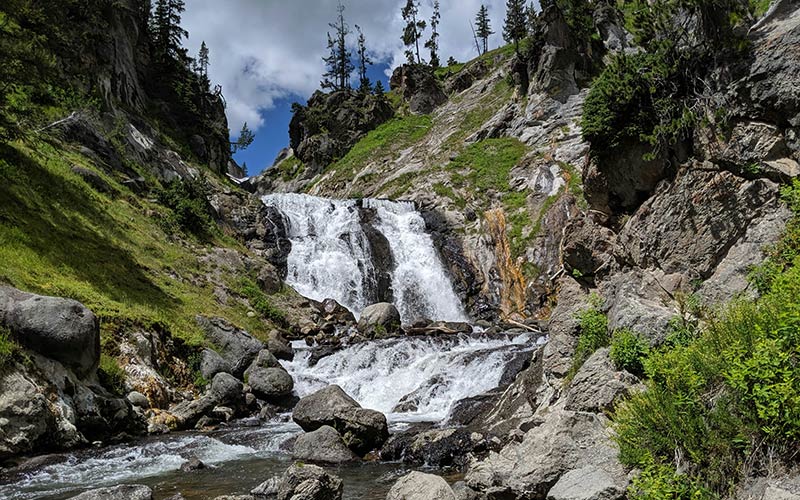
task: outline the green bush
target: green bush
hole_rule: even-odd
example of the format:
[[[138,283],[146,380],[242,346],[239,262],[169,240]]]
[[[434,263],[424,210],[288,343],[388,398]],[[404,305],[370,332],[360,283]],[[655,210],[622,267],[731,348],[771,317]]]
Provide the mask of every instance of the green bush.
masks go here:
[[[171,209],[172,213],[168,222],[173,223],[185,232],[202,237],[206,237],[212,232],[213,226],[211,215],[211,209],[208,199],[209,193],[206,179],[202,174],[199,178],[171,182],[157,192],[158,202]]]
[[[572,379],[586,360],[598,349],[608,345],[609,341],[608,328],[608,319],[601,309],[602,305],[602,299],[598,296],[593,294],[589,299],[589,304],[587,308],[575,315],[578,320],[580,333],[575,353],[573,357],[572,365],[564,381],[568,384]]]
[[[12,339],[10,331],[7,328],[0,326],[0,368],[4,367],[8,363],[13,359],[13,357],[19,348],[15,341]]]
[[[627,329],[622,329],[614,332],[611,340],[610,357],[615,366],[619,370],[625,370],[638,376],[642,376],[644,372],[643,363],[649,352],[649,342],[637,333]]]
[[[100,362],[98,370],[98,376],[101,384],[114,394],[122,397],[125,393],[125,373],[119,365],[115,358],[104,353],[101,353]]]
[[[658,500],[675,499],[698,500],[716,497],[692,478],[677,473],[670,467],[661,465],[651,464],[643,470],[638,476],[634,478],[628,490],[628,498],[638,500]]]

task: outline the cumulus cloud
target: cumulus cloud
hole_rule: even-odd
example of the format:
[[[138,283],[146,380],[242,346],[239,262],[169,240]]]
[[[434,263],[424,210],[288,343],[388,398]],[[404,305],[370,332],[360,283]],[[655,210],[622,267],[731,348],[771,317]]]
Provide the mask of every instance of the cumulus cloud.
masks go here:
[[[227,110],[231,130],[238,130],[245,121],[254,130],[265,124],[261,113],[272,108],[278,100],[289,98],[300,99],[307,97],[317,88],[324,69],[322,58],[326,50],[326,33],[336,14],[337,0],[298,0],[287,2],[280,0],[187,0],[182,24],[191,34],[185,44],[191,54],[196,54],[202,41],[206,42],[211,52],[210,76],[213,82],[221,85],[228,104]],[[400,39],[403,23],[400,12],[405,0],[344,0],[346,21],[352,27],[359,24],[375,61],[389,64],[392,69],[405,61],[404,48]],[[494,31],[490,43],[494,48],[502,43],[501,35],[505,6],[505,0],[440,0],[442,16],[440,27],[440,59],[445,62],[450,55],[461,61],[473,58],[476,54],[470,26],[481,4],[487,5]],[[428,19],[432,11],[432,0],[422,0],[421,16]]]

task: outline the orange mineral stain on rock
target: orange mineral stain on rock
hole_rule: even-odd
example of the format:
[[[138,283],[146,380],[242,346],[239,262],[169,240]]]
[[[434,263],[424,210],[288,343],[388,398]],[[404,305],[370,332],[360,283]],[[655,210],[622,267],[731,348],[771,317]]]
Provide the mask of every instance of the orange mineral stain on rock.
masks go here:
[[[500,208],[485,211],[484,216],[488,231],[494,245],[495,262],[501,281],[501,297],[500,310],[502,318],[520,319],[524,314],[526,281],[519,266],[514,262],[507,233],[507,224],[504,210]]]

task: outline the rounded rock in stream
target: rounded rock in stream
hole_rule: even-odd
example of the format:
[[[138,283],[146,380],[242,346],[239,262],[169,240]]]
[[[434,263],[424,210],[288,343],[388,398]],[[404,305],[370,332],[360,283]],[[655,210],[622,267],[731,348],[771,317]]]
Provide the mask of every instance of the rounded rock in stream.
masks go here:
[[[358,330],[363,334],[373,337],[380,337],[389,336],[400,332],[401,320],[399,311],[393,304],[387,303],[378,303],[366,307],[362,312],[358,324]]]
[[[251,491],[254,499],[301,500],[342,500],[343,482],[339,477],[328,473],[320,467],[314,465],[294,464],[288,468],[282,476],[269,479]]]
[[[74,500],[153,500],[153,493],[150,487],[142,485],[120,485],[113,487],[96,489],[87,491],[71,498]]]
[[[331,426],[340,433],[348,447],[360,456],[380,447],[387,440],[389,435],[386,417],[378,411],[363,408],[337,385],[330,385],[300,400],[294,409],[292,417],[295,422],[307,432],[314,431],[325,425]]]
[[[298,460],[314,462],[333,463],[338,463],[356,461],[360,459],[347,446],[338,432],[332,427],[326,425],[312,432],[301,435],[295,441],[293,453],[293,457]]]
[[[443,478],[439,476],[414,471],[398,480],[387,495],[386,500],[457,500],[451,488]]]

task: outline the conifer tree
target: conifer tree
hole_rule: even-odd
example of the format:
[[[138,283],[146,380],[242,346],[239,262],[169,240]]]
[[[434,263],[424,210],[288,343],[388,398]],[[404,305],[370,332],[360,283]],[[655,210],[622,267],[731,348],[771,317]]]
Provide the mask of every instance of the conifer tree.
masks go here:
[[[231,143],[232,147],[232,154],[237,152],[246,149],[253,143],[255,136],[253,132],[249,128],[246,122],[243,125],[238,137],[236,141]]]
[[[488,50],[488,37],[494,33],[491,29],[490,22],[488,14],[488,10],[485,5],[482,4],[476,17],[476,21],[475,25],[476,29],[476,35],[482,43],[482,53],[486,53]]]
[[[430,50],[430,64],[433,68],[437,68],[440,66],[440,62],[438,54],[439,44],[438,42],[439,34],[437,29],[441,18],[439,0],[435,0],[433,4],[433,12],[430,23],[431,29],[431,36],[424,46]]]
[[[448,67],[451,66],[458,64],[457,60],[452,56],[451,55],[448,59],[447,63]]]
[[[374,94],[379,97],[383,97],[385,93],[385,89],[381,81],[379,80],[375,83],[374,90]]]
[[[525,4],[525,0],[507,0],[506,5],[507,12],[503,29],[503,38],[508,43],[514,43],[516,52],[519,53],[519,42],[525,38],[527,34],[526,11]]]
[[[158,0],[155,8],[152,31],[154,38],[154,47],[157,60],[163,64],[171,60],[179,62],[185,62],[186,56],[185,49],[182,48],[182,39],[188,37],[188,32],[180,26],[181,14],[185,9],[184,0]]]
[[[359,72],[359,91],[368,94],[371,88],[371,83],[367,75],[367,66],[372,64],[373,62],[367,53],[365,37],[360,27],[356,25],[356,29],[359,35],[358,40],[357,54],[359,59],[358,74]]]
[[[350,88],[350,74],[355,68],[351,61],[351,53],[347,48],[347,37],[351,32],[350,28],[346,23],[344,19],[344,14],[345,8],[340,2],[337,7],[337,17],[336,22],[328,24],[334,31],[335,36],[333,38],[328,32],[328,42],[329,56],[323,59],[327,65],[327,70],[323,77],[321,84],[323,89],[329,88],[333,90],[340,90]]]
[[[196,68],[197,68],[197,73],[203,87],[203,90],[208,91],[210,87],[210,82],[208,76],[208,68],[210,64],[209,59],[209,50],[204,41],[203,41],[199,50]]]
[[[419,4],[412,0],[408,0],[401,12],[403,18],[406,22],[402,38],[403,42],[407,48],[405,54],[408,60],[409,64],[422,64],[419,49],[419,41],[422,37],[423,32],[426,27],[426,21],[417,19]]]

